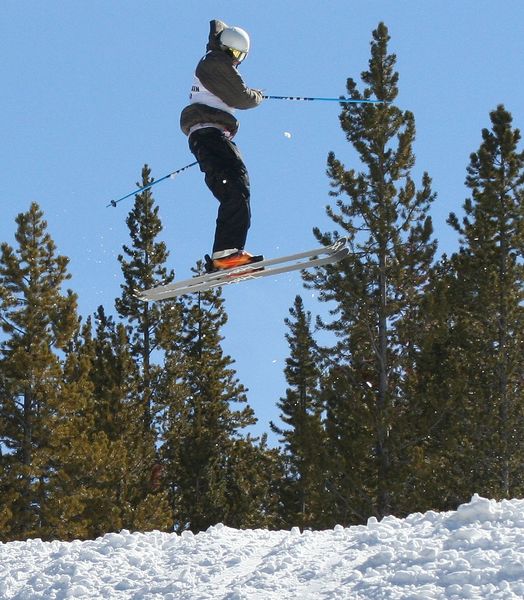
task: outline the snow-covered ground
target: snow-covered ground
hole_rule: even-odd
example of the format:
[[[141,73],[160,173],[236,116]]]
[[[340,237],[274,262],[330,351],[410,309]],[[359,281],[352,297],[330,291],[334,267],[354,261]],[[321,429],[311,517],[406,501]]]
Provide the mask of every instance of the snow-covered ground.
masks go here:
[[[0,544],[0,599],[123,599],[172,600],[225,599],[230,600],[279,599],[409,599],[414,600],[487,598],[524,599],[524,499],[498,502],[474,496],[472,500],[454,512],[414,514],[404,519],[388,517],[379,522],[372,518],[366,525],[315,532],[250,530],[241,531],[217,525],[197,535],[187,532],[180,535],[157,532],[145,533],[111,533],[93,541],[45,542],[38,540]]]

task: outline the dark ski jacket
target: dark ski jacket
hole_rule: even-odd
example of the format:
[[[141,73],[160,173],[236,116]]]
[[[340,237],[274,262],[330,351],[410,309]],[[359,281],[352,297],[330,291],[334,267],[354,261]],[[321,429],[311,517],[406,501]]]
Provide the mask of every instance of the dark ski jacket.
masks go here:
[[[188,136],[192,127],[204,124],[217,127],[227,132],[232,138],[236,133],[240,124],[233,113],[235,109],[248,109],[257,106],[263,98],[260,91],[247,87],[238,72],[232,56],[220,48],[219,35],[228,26],[219,20],[211,20],[210,25],[210,31],[206,55],[201,59],[196,68],[194,81],[190,97],[191,103],[182,110],[180,121],[180,125],[183,132]]]

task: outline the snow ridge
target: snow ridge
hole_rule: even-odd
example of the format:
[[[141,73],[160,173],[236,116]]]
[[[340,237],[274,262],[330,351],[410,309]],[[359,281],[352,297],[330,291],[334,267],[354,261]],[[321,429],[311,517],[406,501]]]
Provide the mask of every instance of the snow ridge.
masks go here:
[[[299,531],[235,530],[219,524],[197,535],[187,531],[180,535],[159,532],[131,533],[125,530],[85,542],[44,542],[38,539],[0,544],[0,599],[45,600],[75,599],[192,600],[353,599],[415,600],[485,598],[515,599],[524,597],[524,500],[493,501],[476,496],[453,512],[413,514],[404,519],[388,517],[379,522],[371,517],[366,525],[322,531]]]

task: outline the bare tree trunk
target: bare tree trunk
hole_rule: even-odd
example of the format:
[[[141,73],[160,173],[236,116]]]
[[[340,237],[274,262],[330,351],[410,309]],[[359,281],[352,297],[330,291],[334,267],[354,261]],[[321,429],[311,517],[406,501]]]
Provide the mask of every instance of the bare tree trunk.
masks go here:
[[[389,484],[389,478],[390,464],[388,415],[389,411],[388,390],[388,354],[386,300],[386,251],[381,249],[379,259],[379,302],[378,329],[378,351],[377,362],[379,373],[378,381],[379,385],[377,403],[377,459],[378,463],[377,502],[377,510],[379,518],[389,514],[391,506]]]

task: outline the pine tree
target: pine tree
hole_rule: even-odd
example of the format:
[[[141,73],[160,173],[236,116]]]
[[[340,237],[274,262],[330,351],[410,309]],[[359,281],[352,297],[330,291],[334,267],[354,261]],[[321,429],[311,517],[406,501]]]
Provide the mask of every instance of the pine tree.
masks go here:
[[[66,347],[77,329],[76,296],[71,291],[63,292],[62,286],[70,277],[67,269],[69,260],[64,256],[58,255],[39,206],[34,202],[27,212],[17,215],[16,249],[3,242],[0,248],[0,325],[5,337],[0,344],[0,377],[1,381],[0,412],[2,416],[0,428],[0,444],[2,448],[2,475],[8,482],[5,499],[11,504],[4,505],[4,515],[9,514],[12,522],[8,535],[11,540],[37,535],[46,527],[43,511],[48,494],[49,466],[45,459],[53,434],[51,426],[57,392],[62,375],[62,364],[58,353]]]
[[[99,459],[91,442],[94,434],[94,400],[93,387],[90,377],[92,366],[91,356],[80,350],[75,337],[66,352],[62,378],[57,383],[57,392],[50,419],[53,434],[49,441],[49,446],[42,451],[46,465],[49,469],[49,492],[42,508],[44,527],[40,534],[41,538],[67,540],[89,538],[91,532],[96,525],[92,520],[103,518],[103,514],[97,515],[90,512],[90,506],[97,493],[99,480],[94,487],[90,475],[94,465],[98,465]]]
[[[137,368],[133,388],[134,402],[142,406],[143,441],[142,452],[134,460],[150,473],[155,472],[155,486],[160,485],[159,475],[161,471],[158,452],[158,425],[160,397],[167,394],[162,388],[166,385],[165,369],[162,363],[164,350],[178,334],[180,327],[180,301],[167,301],[160,303],[143,302],[137,298],[136,291],[173,281],[174,271],[168,271],[165,265],[168,255],[166,244],[157,240],[162,230],[162,224],[150,189],[136,195],[134,206],[127,219],[132,244],[124,246],[124,254],[119,256],[125,282],[122,286],[122,295],[116,302],[117,311],[127,323],[127,335],[130,345],[131,355]],[[150,170],[146,164],[143,169],[141,187],[151,183]]]
[[[166,398],[164,431],[162,451],[166,468],[166,477],[170,483],[177,530],[190,529],[195,532],[202,530],[213,524],[233,518],[236,525],[243,522],[242,507],[245,495],[251,494],[249,489],[238,489],[239,470],[232,470],[235,463],[245,471],[246,465],[237,459],[239,455],[246,456],[253,448],[246,446],[239,432],[256,421],[249,405],[236,409],[235,405],[246,404],[245,388],[240,384],[232,367],[233,360],[223,353],[221,346],[222,337],[220,331],[227,320],[220,291],[212,291],[188,297],[184,306],[182,334],[167,352],[165,370],[173,384]],[[257,467],[250,465],[252,472]]]
[[[354,79],[347,79],[347,89],[351,99],[376,98],[383,104],[346,104],[342,109],[340,121],[347,138],[359,155],[365,170],[346,169],[332,152],[328,158],[328,171],[337,200],[335,208],[328,206],[328,214],[353,246],[354,254],[341,264],[323,268],[307,280],[320,290],[320,300],[334,302],[334,321],[323,325],[339,339],[332,349],[330,370],[323,382],[323,397],[326,409],[326,425],[331,461],[329,486],[334,520],[342,522],[358,522],[372,514],[380,517],[393,511],[403,512],[410,452],[417,434],[406,430],[405,422],[410,410],[413,367],[425,327],[420,305],[436,246],[431,240],[432,224],[428,212],[434,197],[429,176],[425,173],[418,191],[410,174],[415,162],[412,147],[415,136],[414,114],[396,108],[398,74],[394,71],[396,56],[388,53],[389,33],[382,22],[373,34],[369,69],[361,74],[366,89],[361,94]],[[316,230],[317,239],[329,244],[337,236]]]
[[[109,493],[107,501],[113,504],[107,518],[117,518],[124,528],[134,530],[168,530],[172,528],[173,519],[172,510],[167,501],[167,492],[152,481],[152,474],[158,463],[156,446],[157,438],[151,433],[144,431],[142,418],[143,408],[139,391],[140,381],[138,374],[139,368],[133,357],[133,348],[124,325],[105,315],[101,307],[96,314],[96,334],[93,340],[95,358],[91,377],[95,385],[97,428],[106,450],[104,463],[105,488]]]
[[[280,516],[281,493],[284,476],[282,465],[282,460],[279,450],[275,448],[269,448],[267,444],[267,437],[264,433],[260,439],[249,436],[233,438],[229,447],[224,475],[226,480],[224,510],[222,521],[231,527],[240,528],[275,528],[285,526]]]
[[[153,489],[150,484],[151,470],[157,459],[149,436],[144,433],[142,418],[142,404],[137,401],[137,369],[124,325],[115,323],[100,306],[95,316],[95,336],[92,335],[92,324],[90,318],[67,352],[63,380],[53,422],[54,433],[48,463],[52,465],[51,490],[48,506],[50,532],[61,539],[83,538],[88,539],[124,528],[134,530],[169,529],[172,525],[172,514],[165,491]]]
[[[170,303],[147,303],[137,298],[137,291],[152,287],[163,282],[168,283],[174,279],[173,271],[168,272],[165,264],[168,254],[165,243],[156,241],[162,229],[162,224],[150,189],[136,195],[134,206],[126,221],[129,229],[131,240],[131,246],[124,245],[124,255],[118,256],[125,282],[122,286],[122,295],[116,302],[117,311],[128,323],[128,332],[132,346],[133,356],[140,366],[140,387],[139,392],[143,406],[143,419],[145,431],[151,431],[154,425],[154,397],[156,384],[160,375],[158,366],[153,365],[152,355],[161,348],[163,342],[159,338],[159,330],[166,331],[160,325],[167,319],[171,321],[169,314]],[[151,183],[150,170],[146,164],[142,171],[142,187]]]
[[[285,520],[290,526],[297,525],[301,527],[322,526],[324,495],[324,475],[323,471],[325,462],[324,450],[325,444],[322,420],[322,404],[320,400],[319,383],[321,374],[319,352],[311,331],[311,313],[305,310],[301,296],[296,296],[294,304],[290,311],[290,318],[284,319],[289,331],[286,336],[290,349],[290,356],[286,360],[285,376],[290,387],[286,390],[286,395],[277,405],[281,411],[280,418],[290,429],[283,429],[272,423],[271,427],[274,432],[281,436],[279,441],[283,446],[284,459],[287,466],[288,483],[284,492],[286,497],[286,511]]]
[[[466,393],[456,399],[463,415],[457,434],[462,436],[464,461],[461,481],[464,494],[474,491],[494,497],[506,497],[524,492],[524,480],[521,473],[521,463],[524,456],[524,411],[522,381],[524,369],[524,266],[522,260],[524,245],[524,152],[519,152],[517,147],[521,137],[518,129],[513,129],[511,115],[502,105],[490,113],[491,129],[482,130],[482,143],[478,151],[471,155],[466,184],[472,193],[463,206],[465,215],[462,222],[452,213],[448,221],[460,235],[461,250],[452,257],[453,275],[450,287],[455,296],[450,317],[454,327],[460,334],[455,346],[467,387]]]
[[[413,400],[406,418],[406,427],[417,435],[409,449],[409,471],[407,475],[406,506],[420,511],[429,510],[452,510],[471,497],[471,492],[465,495],[462,484],[464,463],[464,436],[460,430],[461,424],[467,417],[457,400],[468,394],[464,368],[468,362],[459,349],[465,334],[457,324],[452,308],[461,300],[453,283],[455,279],[449,259],[445,255],[429,271],[429,282],[419,306],[424,318],[423,335],[415,339],[417,345],[412,372],[408,380],[410,396]]]

